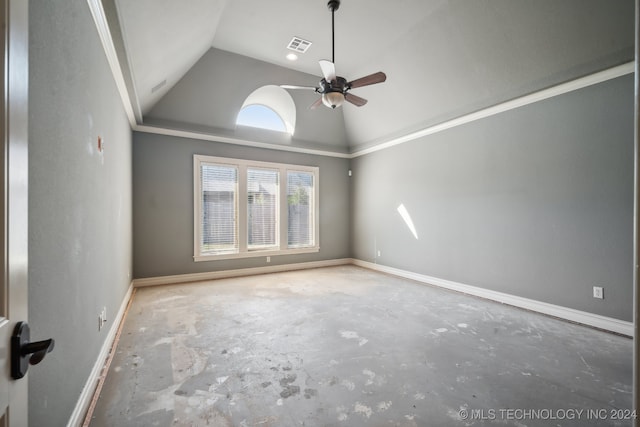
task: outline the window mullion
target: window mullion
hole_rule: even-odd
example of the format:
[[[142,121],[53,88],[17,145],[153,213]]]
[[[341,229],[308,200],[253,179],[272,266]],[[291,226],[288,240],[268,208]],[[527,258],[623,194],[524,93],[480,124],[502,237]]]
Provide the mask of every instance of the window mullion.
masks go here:
[[[279,191],[280,196],[279,199],[279,218],[278,216],[279,224],[279,244],[280,250],[287,250],[288,246],[288,210],[287,187],[287,169],[282,167],[279,170],[279,184],[280,182]]]
[[[319,219],[318,210],[318,168],[254,161],[194,155],[194,261],[206,261],[216,259],[227,259],[318,252]],[[248,223],[251,217],[253,227]]]
[[[314,239],[313,244],[316,248],[320,245],[319,238],[320,219],[319,210],[319,197],[320,197],[318,173],[316,172],[313,176],[313,189],[314,193],[313,200],[313,207],[312,211],[313,217],[313,231]]]
[[[238,233],[238,237],[239,253],[245,253],[249,250],[247,248],[248,236],[248,221],[247,208],[248,202],[247,179],[247,166],[241,163],[238,167],[239,176],[238,177]]]
[[[194,155],[194,237],[194,256],[201,256],[202,232],[202,185],[201,162],[200,157]]]

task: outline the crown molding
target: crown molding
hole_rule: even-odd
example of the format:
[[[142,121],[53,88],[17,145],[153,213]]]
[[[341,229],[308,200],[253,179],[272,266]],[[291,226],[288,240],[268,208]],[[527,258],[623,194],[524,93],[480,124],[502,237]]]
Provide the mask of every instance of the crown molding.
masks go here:
[[[245,139],[200,132],[171,129],[165,127],[144,125],[141,120],[137,120],[132,105],[132,96],[128,91],[125,78],[117,54],[101,0],[87,0],[90,9],[104,50],[125,109],[132,130],[141,132],[210,141],[253,147],[332,157],[351,159],[386,149],[430,135],[527,105],[564,94],[635,72],[635,60],[545,89],[508,101],[395,138],[384,140],[371,147],[355,151],[351,153],[345,153],[291,146],[284,146]]]
[[[300,147],[281,145],[225,136],[207,133],[183,130],[179,130],[160,126],[140,125],[133,125],[132,129],[139,132],[199,140],[224,143],[259,148],[323,156],[342,158],[351,158],[351,154]]]
[[[635,61],[627,63],[604,70],[545,89],[502,103],[432,126],[395,138],[383,141],[372,147],[352,152],[351,159],[382,150],[465,124],[547,99],[561,95],[635,72]]]
[[[132,128],[137,124],[136,117],[132,105],[132,100],[129,94],[126,83],[113,41],[111,33],[103,6],[101,0],[87,0],[88,5],[95,23],[98,34],[100,39],[108,62],[124,107],[128,120]]]

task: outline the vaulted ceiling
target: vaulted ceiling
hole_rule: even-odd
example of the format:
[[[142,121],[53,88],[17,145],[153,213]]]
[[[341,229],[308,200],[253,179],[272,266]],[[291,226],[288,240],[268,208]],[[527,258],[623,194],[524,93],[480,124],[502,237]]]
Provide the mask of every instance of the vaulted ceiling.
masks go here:
[[[567,81],[631,61],[634,57],[634,0],[343,0],[335,16],[335,61],[338,74],[351,80],[376,71],[383,71],[388,75],[385,83],[352,90],[370,102],[362,108],[346,105],[339,110],[318,112],[317,118],[332,126],[343,126],[343,150],[376,143]],[[131,82],[130,91],[142,122],[153,119],[155,111],[167,111],[161,104],[169,98],[188,104],[188,99],[175,92],[200,62],[215,68],[216,61],[232,61],[242,58],[256,62],[235,61],[242,66],[263,70],[259,64],[269,64],[272,69],[253,81],[247,72],[237,74],[247,81],[236,82],[232,73],[217,75],[212,71],[208,85],[217,87],[245,85],[246,91],[239,90],[240,104],[251,90],[263,84],[316,84],[320,78],[319,59],[331,59],[331,15],[324,0],[102,0],[105,6],[111,5],[117,15],[126,73]],[[311,41],[312,46],[295,61],[286,60],[287,45],[294,36]],[[306,110],[318,95],[311,93],[293,94],[299,114],[310,121],[315,117]],[[217,127],[209,123],[194,119],[191,125]],[[203,65],[199,75],[208,75]],[[206,81],[198,80],[205,91]],[[228,105],[238,105],[226,99]]]

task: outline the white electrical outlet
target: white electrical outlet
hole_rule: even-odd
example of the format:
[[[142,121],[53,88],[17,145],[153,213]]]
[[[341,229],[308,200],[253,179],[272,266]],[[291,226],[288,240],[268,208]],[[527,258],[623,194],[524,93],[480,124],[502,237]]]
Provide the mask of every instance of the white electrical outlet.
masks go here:
[[[381,251],[377,251],[377,256],[380,257],[381,257]]]
[[[593,289],[593,297],[596,298],[600,299],[604,299],[603,288],[603,287],[594,286]]]
[[[269,263],[270,263],[270,256],[267,256],[266,258],[266,262]]]

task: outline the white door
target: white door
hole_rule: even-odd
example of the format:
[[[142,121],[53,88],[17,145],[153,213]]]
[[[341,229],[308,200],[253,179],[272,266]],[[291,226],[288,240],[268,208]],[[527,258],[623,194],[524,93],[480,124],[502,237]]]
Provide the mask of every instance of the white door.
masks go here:
[[[11,353],[10,338],[17,321],[28,321],[27,277],[28,269],[28,163],[27,147],[28,89],[28,2],[24,0],[0,0],[0,22],[2,26],[0,45],[4,51],[0,85],[4,102],[0,102],[0,206],[0,270],[1,274],[0,295],[0,365],[2,369],[0,376],[0,427],[28,426],[28,381],[26,377],[19,380],[11,379]]]

